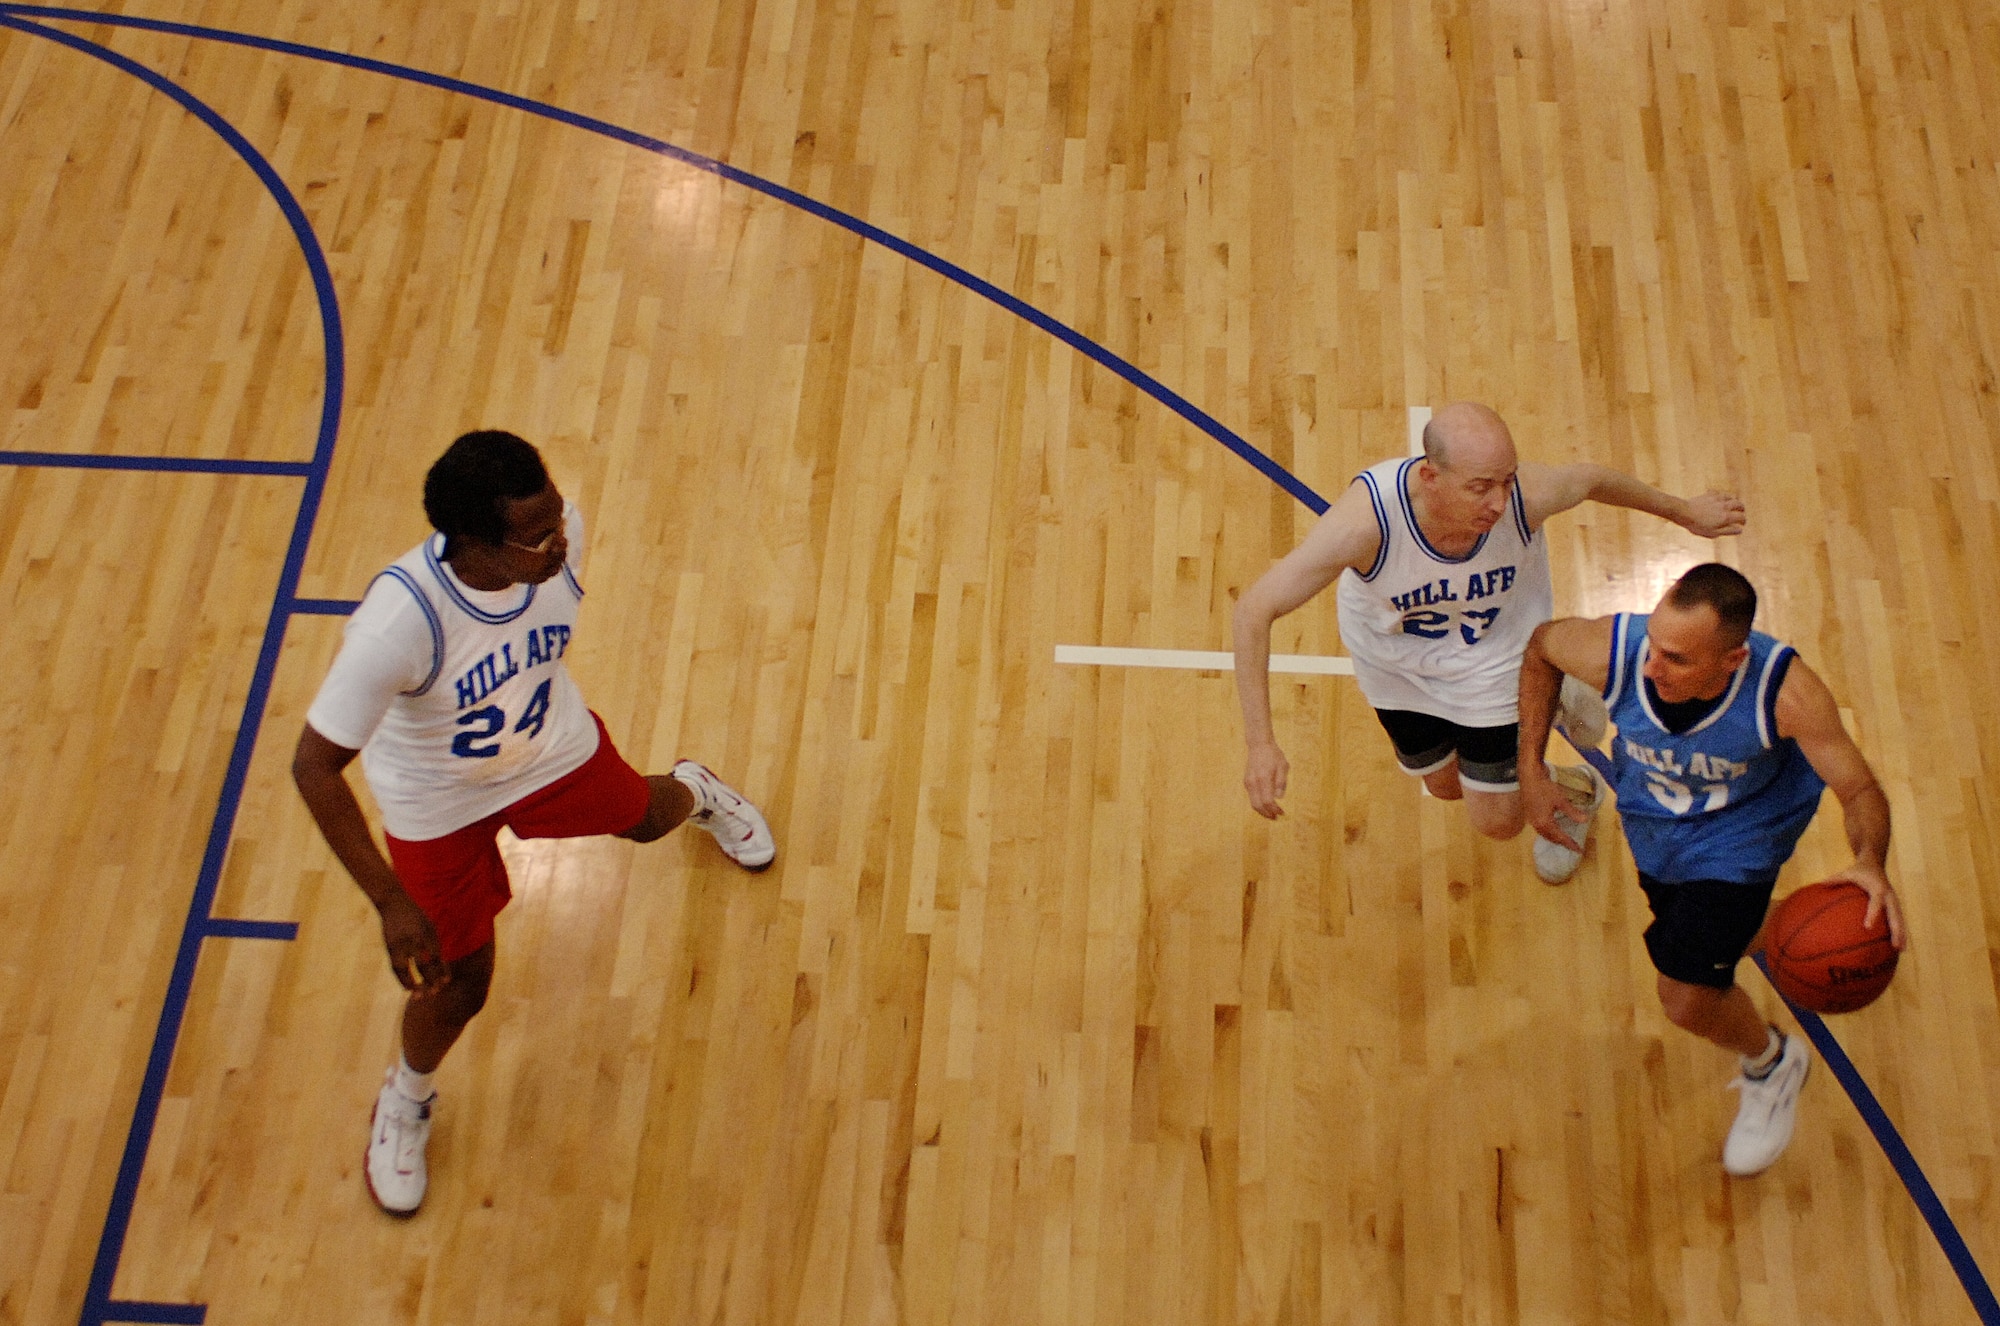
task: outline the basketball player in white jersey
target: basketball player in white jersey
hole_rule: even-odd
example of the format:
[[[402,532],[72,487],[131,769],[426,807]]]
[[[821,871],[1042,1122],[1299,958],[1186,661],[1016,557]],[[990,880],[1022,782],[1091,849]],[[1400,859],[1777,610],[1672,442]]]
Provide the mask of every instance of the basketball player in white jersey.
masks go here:
[[[1512,840],[1524,825],[1516,768],[1519,664],[1531,632],[1552,615],[1552,591],[1543,526],[1548,518],[1588,500],[1657,514],[1706,539],[1741,531],[1745,509],[1735,497],[1714,491],[1684,500],[1598,464],[1520,464],[1507,426],[1493,410],[1473,403],[1455,403],[1438,410],[1423,431],[1423,456],[1379,462],[1358,476],[1298,547],[1242,594],[1234,614],[1235,671],[1249,749],[1244,784],[1253,808],[1268,819],[1280,816],[1289,765],[1273,733],[1268,686],[1271,630],[1276,619],[1298,608],[1338,578],[1339,629],[1362,691],[1392,740],[1399,764],[1442,800],[1463,800],[1476,831],[1497,840]],[[1564,694],[1576,706],[1564,728],[1592,746],[1603,731],[1603,705],[1583,687]],[[1569,878],[1582,854],[1537,838],[1537,871],[1551,883]],[[1599,779],[1582,768],[1566,771],[1585,826],[1604,795]]]
[[[402,1054],[377,1096],[364,1173],[374,1200],[392,1214],[414,1213],[428,1186],[424,1153],[435,1097],[431,1075],[486,999],[495,960],[494,919],[512,895],[495,837],[503,824],[521,838],[614,835],[649,843],[689,819],[709,831],[732,861],[760,871],[776,857],[773,837],[757,809],[696,762],[682,759],[668,775],[641,776],[622,759],[562,663],[577,621],[582,522],[556,489],[534,447],[509,433],[482,430],[459,437],[426,475],[423,505],[437,532],[378,575],[346,627],[343,646],[308,713],[293,762],[294,780],[330,847],[378,910],[391,970],[409,993],[401,1021]],[[383,817],[389,856],[377,847],[343,771],[357,754]]]

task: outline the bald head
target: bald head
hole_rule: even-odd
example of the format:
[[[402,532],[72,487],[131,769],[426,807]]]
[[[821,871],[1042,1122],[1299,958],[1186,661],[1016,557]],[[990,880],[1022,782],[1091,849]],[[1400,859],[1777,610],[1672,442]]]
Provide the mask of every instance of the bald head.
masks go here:
[[[1517,464],[1515,447],[1507,426],[1497,413],[1483,405],[1471,402],[1455,402],[1438,409],[1424,427],[1422,438],[1425,457],[1439,471],[1466,468],[1495,468],[1510,473]]]

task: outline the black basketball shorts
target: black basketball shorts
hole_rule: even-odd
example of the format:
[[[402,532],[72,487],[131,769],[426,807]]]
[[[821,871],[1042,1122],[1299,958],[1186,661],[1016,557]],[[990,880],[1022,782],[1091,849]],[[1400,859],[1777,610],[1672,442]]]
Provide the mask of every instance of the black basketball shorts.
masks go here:
[[[1394,744],[1399,765],[1412,775],[1422,776],[1446,767],[1454,757],[1458,760],[1461,785],[1470,790],[1489,792],[1517,791],[1518,724],[1480,728],[1466,727],[1440,717],[1415,711],[1375,710],[1376,716]]]
[[[1667,883],[1642,873],[1639,877],[1655,918],[1643,935],[1655,969],[1673,980],[1725,990],[1735,984],[1735,968],[1762,927],[1775,885],[1706,880]]]

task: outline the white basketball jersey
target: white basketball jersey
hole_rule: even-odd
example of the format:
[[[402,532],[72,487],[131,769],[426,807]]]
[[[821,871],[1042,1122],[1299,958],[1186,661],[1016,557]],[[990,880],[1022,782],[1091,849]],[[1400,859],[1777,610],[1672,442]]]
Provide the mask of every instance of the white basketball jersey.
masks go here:
[[[483,593],[465,586],[442,560],[444,537],[439,533],[404,555],[378,576],[349,624],[344,646],[307,720],[337,745],[360,741],[362,767],[391,834],[413,842],[438,837],[493,813],[580,767],[595,753],[599,739],[596,723],[562,660],[574,630],[583,592],[568,563],[548,582]],[[581,547],[581,522],[567,511],[573,547]],[[388,676],[392,696],[368,696]],[[413,639],[419,631],[429,635],[428,649]]]
[[[1512,489],[1508,512],[1464,557],[1452,558],[1439,553],[1422,535],[1408,491],[1409,472],[1421,457],[1383,461],[1356,477],[1368,490],[1381,533],[1381,549],[1366,574],[1349,569],[1338,580],[1337,603],[1341,635],[1363,693],[1374,709],[1423,712],[1469,727],[1495,727],[1518,721],[1518,667],[1533,629],[1552,616],[1553,596],[1544,537],[1528,528],[1518,483]]]

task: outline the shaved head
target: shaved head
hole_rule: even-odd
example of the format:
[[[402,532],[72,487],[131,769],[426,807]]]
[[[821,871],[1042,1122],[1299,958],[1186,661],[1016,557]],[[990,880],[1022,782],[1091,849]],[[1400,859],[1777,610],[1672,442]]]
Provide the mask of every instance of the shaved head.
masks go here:
[[[1750,634],[1757,606],[1757,594],[1750,582],[1736,569],[1720,563],[1708,563],[1695,566],[1681,576],[1666,592],[1665,601],[1675,607],[1689,609],[1706,606],[1715,613],[1720,641],[1730,650],[1742,644]]]
[[[1440,470],[1496,467],[1510,472],[1517,462],[1514,444],[1507,426],[1497,413],[1483,405],[1471,402],[1455,402],[1438,409],[1424,427],[1422,437],[1424,455],[1431,465]]]

